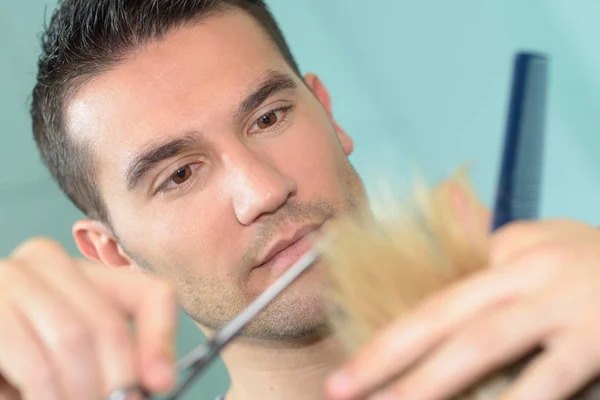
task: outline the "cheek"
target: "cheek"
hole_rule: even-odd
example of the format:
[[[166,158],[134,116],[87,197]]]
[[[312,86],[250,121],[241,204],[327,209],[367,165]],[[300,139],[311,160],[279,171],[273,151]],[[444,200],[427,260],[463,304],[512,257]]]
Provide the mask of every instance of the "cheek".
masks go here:
[[[320,120],[312,123],[308,122],[298,126],[294,126],[294,132],[286,137],[276,149],[278,168],[297,181],[300,191],[306,192],[310,188],[318,194],[323,195],[337,189],[344,181],[346,161],[346,157],[332,127],[325,122]]]
[[[150,235],[155,238],[154,243],[164,243],[172,255],[188,265],[196,265],[202,269],[211,269],[207,265],[220,264],[214,249],[222,248],[226,243],[226,238],[231,230],[227,226],[230,222],[224,216],[226,203],[214,198],[219,196],[213,190],[211,202],[207,202],[203,193],[190,193],[174,201],[168,206],[168,210],[162,210],[160,218],[155,220],[150,229]]]
[[[223,210],[214,209],[221,203],[217,202],[207,206],[197,194],[185,195],[167,204],[156,208],[157,212],[141,215],[142,210],[138,212],[138,216],[133,219],[131,217],[118,219],[126,223],[121,226],[127,226],[128,230],[121,233],[129,250],[145,259],[162,274],[169,278],[215,275],[214,270],[219,269],[219,265],[226,264],[228,260],[223,260],[223,253],[216,254],[215,249],[223,248],[226,244],[226,235],[230,231],[221,218],[220,224],[216,222],[217,217],[223,215]],[[218,231],[213,228],[219,226]]]

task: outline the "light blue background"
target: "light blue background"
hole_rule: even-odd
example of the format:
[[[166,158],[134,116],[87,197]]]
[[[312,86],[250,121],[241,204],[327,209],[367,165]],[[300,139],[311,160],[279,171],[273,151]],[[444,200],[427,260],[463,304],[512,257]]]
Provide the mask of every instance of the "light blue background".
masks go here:
[[[473,163],[472,176],[479,192],[489,204],[492,197],[505,118],[513,52],[521,48],[547,52],[552,58],[548,122],[547,164],[543,185],[543,215],[581,219],[596,224],[600,224],[600,139],[598,132],[600,113],[600,50],[598,46],[600,2],[593,0],[464,0],[460,1],[406,0],[271,0],[270,4],[304,72],[317,72],[331,91],[336,118],[355,139],[356,151],[352,159],[370,189],[376,188],[376,175],[405,181],[412,178],[414,172],[423,171],[431,180],[443,177],[465,162]],[[40,163],[33,143],[27,111],[30,91],[33,85],[38,48],[37,37],[44,19],[44,7],[49,12],[56,2],[39,0],[13,1],[1,0],[0,9],[0,256],[5,256],[20,242],[33,235],[48,235],[58,239],[76,254],[70,232],[71,225],[80,215],[57,189]],[[228,380],[223,364],[217,363],[186,398],[209,399],[227,387]],[[187,350],[204,339],[188,319],[182,316],[179,351]]]

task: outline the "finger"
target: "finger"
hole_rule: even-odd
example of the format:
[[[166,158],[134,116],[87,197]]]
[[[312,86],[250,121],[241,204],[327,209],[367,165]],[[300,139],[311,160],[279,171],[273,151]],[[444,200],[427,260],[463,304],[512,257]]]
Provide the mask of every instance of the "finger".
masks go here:
[[[175,358],[175,342],[177,323],[177,302],[176,293],[170,285],[157,279],[141,274],[122,272],[116,274],[112,271],[101,269],[90,271],[90,279],[104,291],[110,293],[116,301],[135,317],[137,348],[136,353],[137,361],[141,371],[142,384],[149,390],[163,392],[172,388],[176,381]]]
[[[39,273],[68,296],[93,329],[100,357],[105,383],[105,390],[111,391],[135,382],[133,377],[141,374],[142,383],[148,390],[167,391],[175,381],[174,362],[174,340],[176,328],[176,300],[173,292],[169,286],[162,282],[142,274],[136,274],[126,271],[111,270],[102,266],[90,266],[83,268],[68,256],[59,245],[53,242],[42,241],[35,244],[35,251],[25,248],[15,255],[18,259],[25,260],[32,265],[44,265],[44,253],[57,254],[53,269],[40,269]],[[131,317],[136,323],[137,348],[133,348],[125,317]],[[48,251],[40,251],[40,247],[44,248]],[[55,269],[59,269],[61,273],[56,273]]]
[[[176,379],[175,362],[175,343],[178,313],[176,292],[170,284],[149,275],[127,271],[114,271],[87,263],[80,263],[94,283],[110,296],[120,307],[124,307],[135,319],[138,343],[137,350],[138,362],[142,372],[143,383],[147,389],[159,391],[168,391],[173,385]]]
[[[413,313],[381,332],[368,345],[364,346],[348,365],[327,381],[327,390],[333,398],[340,399],[351,398],[359,393],[370,392],[396,375],[401,374],[411,365],[417,361],[447,336],[454,332],[466,322],[478,314],[484,313],[492,307],[501,303],[509,301],[524,293],[539,287],[544,280],[544,268],[524,268],[520,259],[510,266],[485,270],[455,284],[427,301]]]
[[[491,242],[489,260],[489,265],[494,266],[505,265],[512,259],[534,247],[552,240],[556,235],[555,230],[545,228],[548,222],[524,221],[516,221],[508,224],[494,232],[491,237]]]
[[[129,332],[126,314],[113,306],[113,301],[107,298],[85,278],[81,271],[77,270],[75,264],[58,244],[51,241],[39,240],[17,250],[13,256],[14,260],[22,264],[22,269],[28,271],[29,281],[39,281],[38,285],[46,286],[41,294],[53,298],[47,302],[58,301],[64,304],[61,316],[55,311],[55,320],[65,320],[66,325],[55,325],[56,332],[45,336],[62,335],[58,346],[55,338],[50,339],[50,352],[56,363],[63,366],[63,379],[69,381],[73,378],[67,373],[69,367],[64,364],[67,358],[78,358],[78,374],[87,372],[87,379],[83,382],[78,381],[74,384],[90,387],[87,396],[94,394],[99,397],[123,386],[136,383],[136,376],[133,345],[133,339]],[[68,348],[69,344],[64,343],[68,338],[81,345],[80,351]],[[90,361],[88,365],[80,365],[84,358]],[[67,382],[66,385],[73,387],[73,383]],[[48,260],[48,254],[53,255],[52,259]],[[33,324],[39,324],[37,319]]]
[[[500,399],[505,400],[518,400],[522,399],[535,400],[560,400],[569,398],[581,389],[600,372],[600,366],[597,352],[592,352],[582,344],[587,341],[576,340],[571,343],[559,343],[533,360],[521,374],[517,380]]]
[[[25,322],[14,310],[3,306],[0,310],[0,319],[2,323],[0,346],[0,399],[13,400],[31,400],[35,399],[44,400],[60,400],[65,398],[57,382],[57,372],[53,367],[38,339]],[[0,304],[9,304],[5,299],[0,299]]]
[[[450,398],[459,394],[487,375],[526,355],[536,348],[554,325],[553,321],[545,320],[532,321],[530,316],[540,308],[535,301],[528,303],[514,302],[509,305],[498,307],[497,311],[482,317],[465,327],[463,331],[443,344],[392,387],[389,392],[402,398],[418,398],[422,400],[433,400]]]
[[[444,202],[437,206],[444,207],[450,207],[453,213],[456,217],[461,227],[473,241],[479,242],[485,239],[488,235],[490,227],[491,218],[491,214],[487,207],[481,202],[469,181],[466,168],[462,168],[450,179],[443,181],[435,190],[433,198],[438,202]]]
[[[26,264],[9,267],[12,270],[9,289],[5,288],[15,308],[23,317],[37,335],[48,356],[56,370],[66,399],[78,399],[87,397],[91,395],[101,396],[101,377],[91,329],[59,291],[49,286],[34,273]]]

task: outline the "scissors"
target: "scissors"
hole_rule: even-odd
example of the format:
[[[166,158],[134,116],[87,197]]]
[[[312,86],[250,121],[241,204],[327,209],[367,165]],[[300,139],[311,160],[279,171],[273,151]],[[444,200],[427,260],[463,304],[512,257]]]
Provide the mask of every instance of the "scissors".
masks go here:
[[[540,191],[542,176],[548,64],[548,58],[545,54],[526,52],[517,52],[514,61],[512,86],[500,170],[498,179],[491,231],[495,231],[511,221],[537,219],[539,215]],[[188,375],[172,393],[167,396],[167,400],[178,400],[227,345],[245,328],[250,321],[315,262],[319,255],[314,250],[307,253],[245,309],[221,329],[207,342],[200,345],[181,358],[176,364],[179,375]],[[148,400],[153,398],[138,385],[134,385],[115,392],[105,400],[127,400],[131,394],[141,395]]]
[[[318,257],[316,250],[311,250],[302,257],[248,306],[221,329],[207,342],[200,345],[189,352],[178,361],[176,368],[179,375],[188,375],[175,390],[164,398],[168,400],[179,400],[184,393],[215,359],[223,348],[227,345],[244,329],[251,320],[285,289],[313,264]],[[141,386],[136,384],[118,390],[109,395],[105,400],[127,400],[131,398],[157,399],[145,391]]]

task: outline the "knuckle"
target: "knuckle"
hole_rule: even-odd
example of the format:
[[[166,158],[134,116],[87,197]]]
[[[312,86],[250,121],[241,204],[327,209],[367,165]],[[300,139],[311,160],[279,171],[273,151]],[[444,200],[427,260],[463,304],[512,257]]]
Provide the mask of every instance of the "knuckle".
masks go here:
[[[578,249],[571,246],[564,245],[557,243],[543,243],[536,246],[531,250],[544,259],[549,261],[560,262],[565,262],[570,261],[577,257],[578,253]]]
[[[580,380],[581,375],[583,371],[582,362],[586,362],[580,357],[575,358],[571,356],[572,357],[561,357],[560,362],[554,362],[552,366],[554,368],[548,368],[549,377],[551,382],[560,382],[564,384],[571,384]]]
[[[565,268],[569,268],[574,260],[578,257],[577,251],[571,247],[562,245],[555,243],[547,242],[537,244],[528,249],[526,253],[522,255],[521,261],[535,268],[536,267],[553,276],[562,272]]]
[[[503,341],[497,332],[490,332],[484,327],[479,326],[475,329],[467,330],[462,337],[460,342],[465,349],[465,357],[471,357],[474,361],[483,354],[489,353],[492,351],[502,348]]]
[[[17,264],[13,261],[5,261],[7,260],[0,262],[0,283],[4,282],[5,281],[11,279],[11,275],[14,274],[14,270]]]
[[[36,237],[27,240],[19,245],[12,253],[9,259],[12,262],[19,260],[25,265],[32,267],[39,267],[39,265],[30,265],[34,255],[36,259],[40,259],[42,255],[48,263],[62,265],[62,264],[69,265],[71,258],[67,252],[60,243],[52,239],[43,237]]]
[[[43,363],[40,365],[29,365],[27,371],[35,371],[34,374],[30,380],[33,384],[41,388],[51,387],[57,378],[54,368],[50,367],[47,363]]]
[[[472,327],[466,329],[460,334],[457,342],[459,347],[467,349],[465,352],[465,357],[469,358],[475,362],[481,358],[482,354],[486,354],[488,358],[496,360],[508,351],[518,341],[522,334],[522,330],[517,325],[513,326],[507,325],[507,321],[516,319],[514,313],[510,311],[506,311],[486,316],[474,323]]]
[[[493,247],[502,247],[515,242],[524,241],[538,234],[540,230],[539,224],[529,221],[514,221],[499,229],[495,235],[493,235],[492,240]]]
[[[110,313],[110,315],[100,320],[100,323],[97,329],[97,340],[104,342],[114,348],[121,349],[125,349],[130,346],[131,336],[128,326],[124,318],[119,317],[118,313]]]
[[[93,341],[92,331],[83,323],[74,319],[70,319],[61,321],[60,327],[55,338],[55,345],[62,351],[67,351],[70,349],[75,349],[78,351],[87,350],[91,349]]]
[[[19,371],[16,374],[14,383],[17,388],[22,390],[32,386],[38,387],[40,388],[49,387],[56,381],[57,377],[55,369],[37,354],[30,354],[26,357],[22,357],[18,366]]]
[[[496,235],[492,237],[492,242],[490,250],[490,256],[491,260],[518,261],[519,265],[525,264],[539,267],[549,271],[559,272],[565,264],[573,261],[581,256],[580,251],[576,246],[570,246],[548,237],[547,233],[543,228],[531,222],[517,222],[512,226],[499,231]]]
[[[0,262],[0,287],[7,290],[2,290],[3,292],[15,290],[20,283],[23,278],[24,270],[24,266],[20,262],[13,260],[8,261]]]
[[[40,237],[34,237],[27,240],[21,244],[18,248],[20,251],[33,252],[51,252],[64,253],[64,250],[60,244],[56,241],[50,238]]]

